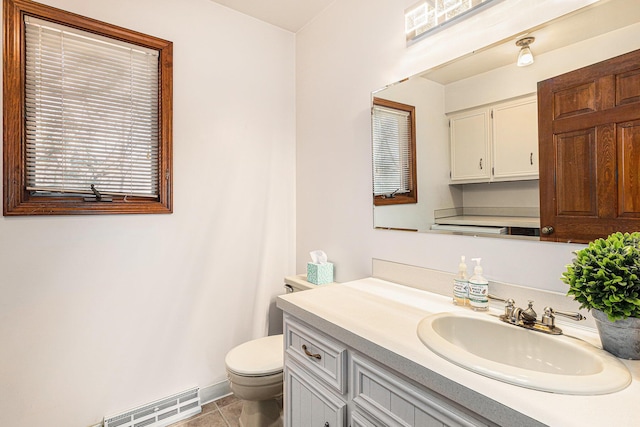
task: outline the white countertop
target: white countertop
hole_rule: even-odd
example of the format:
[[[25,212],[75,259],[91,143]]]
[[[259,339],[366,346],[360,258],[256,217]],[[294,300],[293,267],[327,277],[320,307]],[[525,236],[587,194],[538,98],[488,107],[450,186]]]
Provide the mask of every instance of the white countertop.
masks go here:
[[[609,426],[623,427],[640,426],[640,415],[635,405],[640,397],[640,361],[622,361],[632,373],[633,381],[626,389],[615,393],[595,396],[579,396],[549,393],[519,387],[473,373],[440,357],[424,346],[417,336],[416,329],[421,319],[432,313],[463,311],[472,315],[471,310],[451,304],[451,298],[373,278],[368,278],[346,283],[327,285],[308,292],[295,293],[278,297],[278,307],[333,336],[359,351],[452,400],[460,402],[473,411],[501,425],[545,425],[562,427]],[[599,347],[600,341],[595,331],[571,327],[567,322],[560,325],[567,336],[577,337]],[[480,316],[499,315],[497,311],[474,314]]]

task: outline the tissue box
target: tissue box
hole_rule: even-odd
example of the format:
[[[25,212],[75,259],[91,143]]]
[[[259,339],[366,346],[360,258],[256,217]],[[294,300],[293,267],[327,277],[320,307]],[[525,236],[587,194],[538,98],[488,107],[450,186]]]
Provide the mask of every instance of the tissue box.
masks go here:
[[[309,262],[307,265],[307,281],[316,285],[325,284],[333,282],[333,263],[328,262],[324,264],[316,264]]]

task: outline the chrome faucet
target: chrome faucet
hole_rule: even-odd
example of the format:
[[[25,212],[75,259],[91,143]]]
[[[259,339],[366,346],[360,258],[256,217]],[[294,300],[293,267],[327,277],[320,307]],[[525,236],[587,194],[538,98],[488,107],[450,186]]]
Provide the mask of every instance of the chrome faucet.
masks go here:
[[[562,330],[555,326],[555,315],[563,316],[576,321],[584,320],[585,318],[582,314],[575,312],[570,312],[558,311],[546,306],[539,322],[537,318],[537,314],[533,308],[533,301],[529,300],[527,309],[516,307],[513,299],[504,299],[490,294],[488,297],[495,300],[505,302],[505,313],[499,316],[501,321],[517,326],[554,335],[558,335],[562,334]]]

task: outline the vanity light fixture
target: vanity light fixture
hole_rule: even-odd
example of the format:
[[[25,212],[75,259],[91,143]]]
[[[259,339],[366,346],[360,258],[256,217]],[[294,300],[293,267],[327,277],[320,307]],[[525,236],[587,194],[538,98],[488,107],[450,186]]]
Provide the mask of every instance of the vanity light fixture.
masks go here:
[[[522,67],[530,65],[534,63],[534,58],[529,46],[535,41],[535,37],[525,37],[516,41],[516,45],[521,48],[518,55],[517,64],[518,67]]]
[[[405,31],[407,46],[423,38],[428,34],[448,26],[453,22],[459,22],[466,17],[469,17],[483,9],[501,1],[499,0],[420,0],[405,10]]]

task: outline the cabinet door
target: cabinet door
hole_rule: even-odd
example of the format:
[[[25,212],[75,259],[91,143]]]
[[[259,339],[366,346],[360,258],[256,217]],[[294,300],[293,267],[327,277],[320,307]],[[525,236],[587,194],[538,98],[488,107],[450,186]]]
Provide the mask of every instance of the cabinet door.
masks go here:
[[[346,404],[342,399],[322,385],[294,363],[288,361],[285,367],[285,427],[345,427],[346,409]]]
[[[492,111],[493,163],[493,180],[509,180],[534,179],[538,178],[538,135],[537,104],[535,95],[526,98],[496,105]]]
[[[491,164],[489,145],[490,139],[489,116],[490,111],[486,109],[479,109],[457,114],[450,117],[451,166],[451,182],[486,182],[490,180]]]

